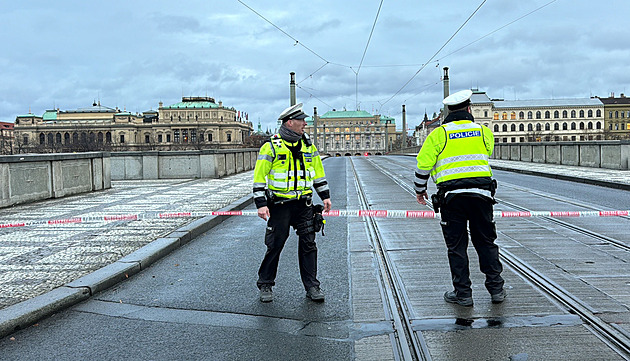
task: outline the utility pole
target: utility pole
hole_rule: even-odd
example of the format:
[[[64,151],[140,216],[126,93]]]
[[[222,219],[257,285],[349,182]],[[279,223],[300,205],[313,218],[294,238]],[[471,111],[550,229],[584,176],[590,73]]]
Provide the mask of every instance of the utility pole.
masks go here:
[[[318,119],[317,112],[317,107],[314,107],[313,124],[313,136],[314,142],[313,142],[318,149],[319,147],[318,139],[317,126],[317,117]]]
[[[406,114],[405,106],[403,103],[402,108],[402,130],[403,130],[402,134],[401,145],[401,149],[403,149],[407,147],[407,143]]]

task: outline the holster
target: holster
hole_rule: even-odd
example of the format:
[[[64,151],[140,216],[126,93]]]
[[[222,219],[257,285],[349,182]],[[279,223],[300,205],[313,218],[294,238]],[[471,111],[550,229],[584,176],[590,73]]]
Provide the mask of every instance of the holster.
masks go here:
[[[313,218],[305,222],[298,225],[296,231],[297,235],[302,235],[307,234],[312,232],[316,233],[322,230],[322,236],[324,236],[324,226],[326,222],[322,215],[323,209],[324,209],[323,205],[318,204],[313,206]]]
[[[439,213],[440,212],[440,208],[444,205],[445,197],[445,190],[439,188],[437,193],[431,195],[431,199],[433,207],[433,209],[435,213]]]

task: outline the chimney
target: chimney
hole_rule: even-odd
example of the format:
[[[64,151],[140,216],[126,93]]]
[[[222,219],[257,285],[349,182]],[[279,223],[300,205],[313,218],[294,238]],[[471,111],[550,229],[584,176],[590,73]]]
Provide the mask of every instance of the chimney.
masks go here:
[[[450,92],[449,88],[450,86],[450,84],[448,72],[449,67],[445,67],[443,68],[444,72],[443,83],[444,90],[444,95],[443,99],[449,96]]]
[[[623,93],[621,93],[620,96],[622,98],[626,98],[625,94]]]
[[[296,88],[295,79],[295,72],[290,72],[291,79],[290,82],[290,105],[292,106],[296,104],[296,91],[295,86]]]

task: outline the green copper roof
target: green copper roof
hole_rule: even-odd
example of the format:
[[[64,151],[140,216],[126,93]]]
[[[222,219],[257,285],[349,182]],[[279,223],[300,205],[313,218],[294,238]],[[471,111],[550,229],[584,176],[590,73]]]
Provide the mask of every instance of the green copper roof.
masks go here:
[[[320,118],[364,118],[373,117],[373,115],[368,112],[363,110],[358,110],[360,111],[329,111],[319,117]]]
[[[186,102],[181,102],[165,107],[162,108],[165,109],[183,109],[208,108],[216,108],[220,107],[215,103],[206,101],[196,101],[192,102],[188,101]]]
[[[43,115],[43,120],[46,121],[56,120],[57,118],[57,114],[56,110],[46,110],[46,111]]]

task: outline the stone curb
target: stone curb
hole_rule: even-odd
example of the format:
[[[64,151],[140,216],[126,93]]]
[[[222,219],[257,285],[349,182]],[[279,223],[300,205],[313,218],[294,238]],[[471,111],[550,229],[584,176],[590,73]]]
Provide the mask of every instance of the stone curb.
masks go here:
[[[109,288],[137,273],[145,269],[174,250],[223,222],[228,216],[207,216],[177,229],[166,236],[155,240],[141,248],[115,262],[67,284],[59,287],[41,295],[0,310],[0,338],[30,326],[40,320],[74,305],[89,298],[93,295]],[[224,211],[241,210],[254,202],[250,194],[219,210]]]

